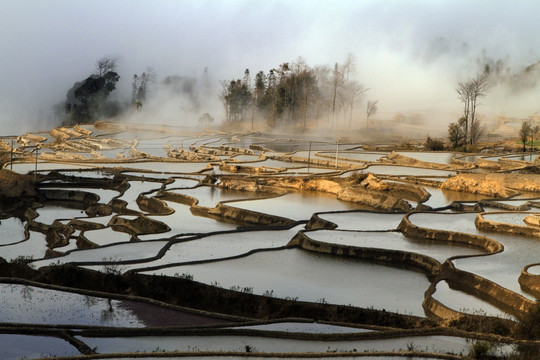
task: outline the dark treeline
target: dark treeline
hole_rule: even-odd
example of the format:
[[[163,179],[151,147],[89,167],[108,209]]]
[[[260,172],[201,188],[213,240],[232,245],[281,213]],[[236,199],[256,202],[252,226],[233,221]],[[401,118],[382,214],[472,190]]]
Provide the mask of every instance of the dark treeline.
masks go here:
[[[167,101],[184,99],[183,106],[189,111],[195,113],[202,111],[203,103],[200,98],[208,97],[210,87],[207,67],[199,79],[187,76],[169,75],[158,83],[156,74],[153,68],[149,67],[142,73],[133,75],[131,83],[131,100],[118,98],[118,96],[112,96],[121,77],[116,71],[117,59],[109,57],[104,57],[96,61],[95,72],[82,81],[76,82],[67,92],[65,101],[55,106],[54,111],[63,124],[69,126],[81,123],[91,123],[101,119],[111,118],[130,111],[142,110],[145,105],[150,102],[151,98],[155,99],[160,96],[158,100],[161,104]],[[204,112],[198,120],[206,125],[214,119],[208,114]]]
[[[333,67],[326,65],[311,67],[301,58],[292,63],[284,63],[266,73],[262,71],[257,72],[253,79],[250,70],[246,69],[242,78],[233,80],[221,82],[222,88],[220,98],[224,105],[226,120],[233,122],[252,122],[256,119],[264,119],[271,127],[283,124],[289,124],[305,126],[310,121],[317,123],[324,121],[334,124],[341,122],[352,125],[355,104],[359,102],[363,94],[367,89],[354,78],[356,63],[353,56],[349,55],[343,64],[336,63]]]

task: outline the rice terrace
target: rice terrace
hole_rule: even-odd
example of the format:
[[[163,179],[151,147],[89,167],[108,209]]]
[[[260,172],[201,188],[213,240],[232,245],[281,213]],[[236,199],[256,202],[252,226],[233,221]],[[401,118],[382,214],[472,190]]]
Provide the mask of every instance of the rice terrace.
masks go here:
[[[2,341],[20,347],[21,355],[42,354],[82,358],[214,357],[266,357],[361,356],[376,359],[412,358],[457,359],[470,355],[471,349],[483,346],[500,358],[519,351],[536,354],[537,318],[540,277],[537,252],[540,218],[537,214],[540,187],[534,153],[503,152],[495,146],[478,155],[420,150],[420,145],[402,151],[403,144],[366,144],[309,137],[285,138],[254,132],[234,133],[178,127],[99,122],[94,125],[55,128],[49,132],[3,139],[1,247]]]
[[[540,67],[538,27],[539,3],[528,1],[410,1],[244,0],[68,1],[0,0],[0,299],[0,360],[195,359],[540,360]]]

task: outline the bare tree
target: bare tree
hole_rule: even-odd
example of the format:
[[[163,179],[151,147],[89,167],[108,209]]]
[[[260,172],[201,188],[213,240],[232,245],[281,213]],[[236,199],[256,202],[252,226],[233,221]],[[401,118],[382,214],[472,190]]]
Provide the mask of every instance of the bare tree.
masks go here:
[[[95,68],[96,66],[97,74],[99,77],[104,76],[107,72],[115,70],[117,61],[117,58],[107,57],[102,57],[96,61]]]
[[[464,129],[466,142],[474,143],[472,128],[473,124],[476,123],[476,131],[478,130],[479,123],[476,118],[476,110],[478,103],[478,99],[485,97],[489,87],[488,74],[484,72],[473,79],[463,82],[458,83],[456,90],[459,99],[463,102],[464,106],[463,114],[462,118],[464,119]]]
[[[332,91],[332,119],[334,119],[336,110],[336,102],[338,95],[338,91],[341,86],[343,83],[343,74],[339,67],[338,63],[335,63],[334,68],[332,72],[331,79],[330,79]]]
[[[379,100],[377,100],[371,101],[371,100],[367,102],[366,117],[366,127],[369,127],[369,118],[373,115],[375,115],[378,109],[377,105]]]
[[[349,128],[352,124],[352,118],[354,105],[362,96],[368,89],[362,84],[355,80],[351,80],[346,83],[343,90],[344,90],[346,102],[348,103],[349,109]]]
[[[229,85],[228,81],[222,80],[221,79],[220,84],[222,88],[219,94],[219,98],[223,103],[225,110],[225,118],[228,122],[229,118]]]
[[[458,94],[458,98],[462,101],[464,105],[463,114],[461,119],[463,119],[464,130],[464,135],[465,139],[467,138],[469,121],[470,107],[471,81],[463,82],[458,83],[456,90]]]

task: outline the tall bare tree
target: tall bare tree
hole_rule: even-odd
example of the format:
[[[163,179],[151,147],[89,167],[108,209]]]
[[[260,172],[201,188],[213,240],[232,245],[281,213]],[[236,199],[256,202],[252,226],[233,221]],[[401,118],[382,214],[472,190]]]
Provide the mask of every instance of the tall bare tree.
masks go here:
[[[335,63],[334,68],[332,72],[330,80],[331,84],[332,92],[332,119],[334,119],[336,110],[336,101],[338,97],[338,91],[340,87],[343,83],[343,74],[338,64],[339,63]]]
[[[458,93],[458,98],[463,102],[464,106],[463,114],[462,118],[464,119],[464,129],[466,142],[472,144],[479,138],[472,135],[478,135],[478,131],[480,124],[477,118],[476,111],[478,104],[478,100],[486,96],[489,86],[489,82],[488,73],[484,72],[476,77],[465,82],[460,82],[456,88],[456,92]],[[473,124],[475,125],[476,134],[472,134]]]
[[[366,127],[369,127],[369,118],[376,113],[378,109],[377,105],[379,100],[375,100],[371,101],[371,100],[367,102],[366,117]]]
[[[105,75],[107,72],[115,70],[117,61],[117,58],[109,57],[106,56],[101,58],[97,60],[95,66],[97,71],[97,75],[101,77]]]

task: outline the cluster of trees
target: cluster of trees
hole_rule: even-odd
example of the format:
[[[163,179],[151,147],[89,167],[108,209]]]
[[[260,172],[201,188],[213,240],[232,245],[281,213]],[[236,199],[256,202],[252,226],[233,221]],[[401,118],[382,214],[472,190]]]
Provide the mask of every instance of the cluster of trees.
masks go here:
[[[529,120],[522,123],[519,133],[519,138],[522,143],[524,153],[527,149],[526,148],[527,143],[530,138],[530,150],[532,151],[535,146],[534,142],[536,133],[537,135],[540,131],[540,125],[533,125],[532,121]]]
[[[119,74],[115,71],[116,65],[116,59],[105,57],[100,59],[96,63],[96,72],[81,82],[76,82],[72,88],[68,90],[65,105],[64,104],[66,114],[64,124],[71,125],[92,120],[102,116],[115,116],[119,111],[119,107],[117,103],[108,101],[109,95],[116,89],[116,85],[120,78]]]
[[[343,64],[336,63],[332,68],[326,65],[311,67],[301,58],[292,63],[284,63],[266,72],[260,70],[252,81],[250,69],[246,69],[242,78],[221,82],[222,88],[220,95],[225,110],[226,120],[233,122],[253,122],[255,118],[263,118],[271,126],[275,126],[281,123],[298,124],[305,126],[307,121],[319,121],[326,118],[333,124],[342,121],[347,121],[352,124],[355,104],[360,101],[367,88],[354,78],[356,71],[356,61],[353,55],[349,55]],[[376,111],[376,102],[370,102],[371,106],[368,111],[367,116],[373,115]]]
[[[146,72],[144,72],[140,75],[134,74],[132,84],[132,92],[131,103],[138,109],[142,109],[143,104],[146,99],[147,90],[149,85],[155,83],[156,79],[156,75],[154,69],[150,67],[148,67]]]
[[[465,82],[459,82],[456,88],[458,96],[464,107],[462,116],[458,121],[450,124],[448,129],[449,137],[449,142],[454,149],[468,145],[475,145],[485,130],[477,113],[478,100],[486,96],[489,88],[489,68],[485,68],[484,72],[476,77]]]
[[[156,88],[156,74],[153,68],[149,67],[143,73],[133,75],[131,86],[131,101],[127,100],[119,101],[110,96],[116,89],[120,76],[116,71],[117,59],[109,57],[103,57],[96,61],[94,73],[84,80],[75,83],[72,88],[68,90],[65,102],[54,107],[58,117],[62,118],[63,125],[71,126],[76,124],[93,122],[101,118],[109,118],[118,115],[122,112],[133,108],[140,110],[149,99],[149,92],[155,95],[160,92],[163,102],[180,98],[188,100],[182,104],[188,107],[188,111],[196,112],[200,110],[200,103],[199,94],[208,95],[209,91],[208,69],[206,67],[201,80],[202,85],[198,83],[197,79],[190,77],[183,77],[175,75],[165,77]],[[201,123],[209,123],[214,119],[208,114],[203,114]]]

